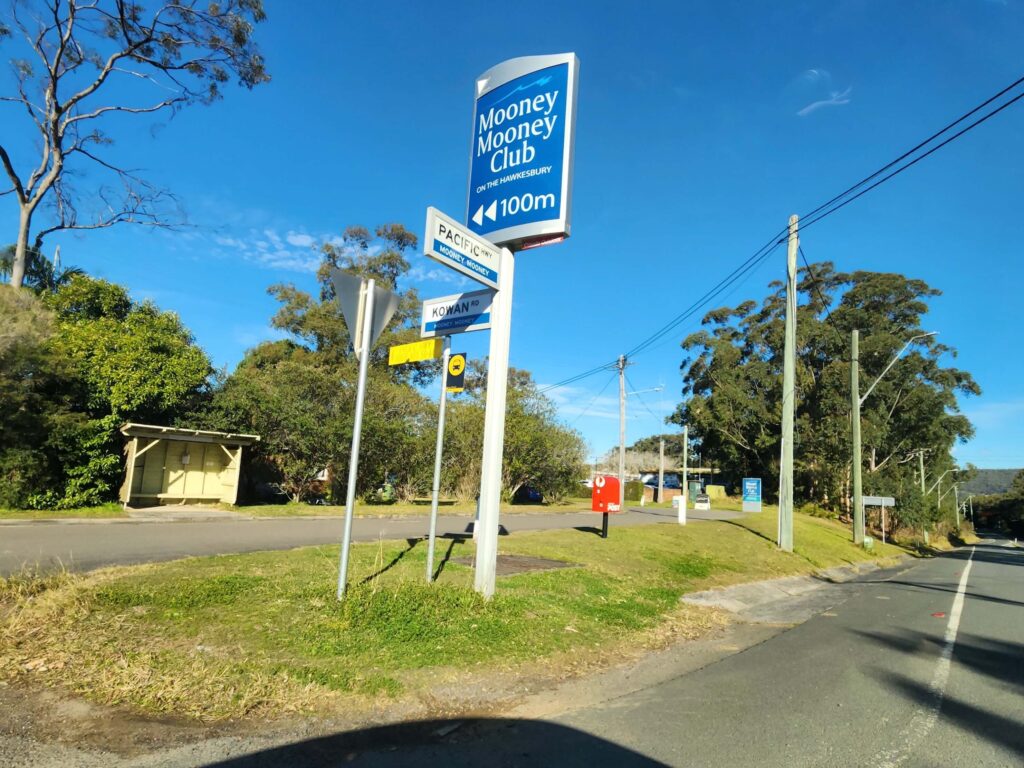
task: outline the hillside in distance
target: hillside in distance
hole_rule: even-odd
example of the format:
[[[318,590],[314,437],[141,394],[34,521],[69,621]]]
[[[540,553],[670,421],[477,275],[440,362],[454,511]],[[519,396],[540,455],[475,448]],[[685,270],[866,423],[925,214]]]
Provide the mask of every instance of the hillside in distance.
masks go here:
[[[1015,475],[1022,470],[1016,469],[977,469],[975,477],[961,486],[961,493],[984,495],[1005,493],[1009,488]]]

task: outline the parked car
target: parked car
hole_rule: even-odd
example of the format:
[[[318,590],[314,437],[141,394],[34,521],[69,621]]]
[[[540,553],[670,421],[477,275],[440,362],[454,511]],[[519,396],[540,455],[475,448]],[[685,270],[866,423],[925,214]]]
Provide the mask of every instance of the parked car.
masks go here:
[[[516,492],[513,497],[513,504],[536,504],[543,503],[543,496],[539,490],[527,485],[522,485]]]
[[[694,509],[698,511],[709,511],[711,508],[711,503],[710,496],[702,493],[695,496]]]

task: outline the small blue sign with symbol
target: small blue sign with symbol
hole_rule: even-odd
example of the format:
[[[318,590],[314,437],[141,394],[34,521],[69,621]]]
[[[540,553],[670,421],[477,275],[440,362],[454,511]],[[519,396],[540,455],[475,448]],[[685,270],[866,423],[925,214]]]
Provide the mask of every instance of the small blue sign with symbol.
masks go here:
[[[497,244],[517,247],[561,239],[569,234],[569,203],[573,134],[574,130],[577,59],[573,54],[516,58],[494,67],[478,79],[478,95],[474,117],[467,216],[467,225],[474,232]]]

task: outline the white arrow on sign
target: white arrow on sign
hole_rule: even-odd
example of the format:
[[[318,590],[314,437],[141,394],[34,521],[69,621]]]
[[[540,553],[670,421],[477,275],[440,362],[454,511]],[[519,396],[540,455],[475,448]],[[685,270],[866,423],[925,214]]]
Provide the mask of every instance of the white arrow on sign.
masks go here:
[[[425,234],[423,242],[425,255],[491,288],[496,288],[501,258],[499,249],[485,239],[434,208],[428,207]],[[486,215],[481,207],[480,216]]]
[[[480,206],[477,211],[473,214],[472,219],[478,226],[482,226],[484,215],[492,221],[496,221],[497,209],[497,200],[495,200],[485,210],[483,205]]]

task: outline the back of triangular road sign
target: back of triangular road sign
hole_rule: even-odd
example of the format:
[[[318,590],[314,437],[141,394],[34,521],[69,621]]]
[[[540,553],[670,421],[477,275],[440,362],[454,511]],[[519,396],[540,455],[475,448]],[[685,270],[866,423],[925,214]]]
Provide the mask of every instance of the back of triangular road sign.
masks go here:
[[[362,346],[361,332],[363,315],[365,279],[357,275],[334,268],[330,275],[350,336],[357,357],[361,354]],[[397,294],[375,285],[372,329],[369,347],[373,347],[398,307],[400,298]]]

